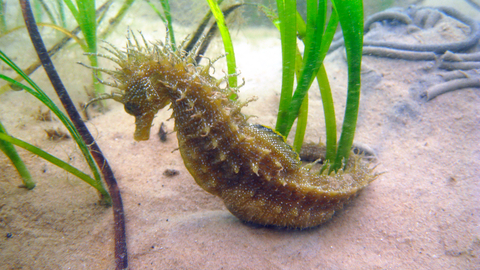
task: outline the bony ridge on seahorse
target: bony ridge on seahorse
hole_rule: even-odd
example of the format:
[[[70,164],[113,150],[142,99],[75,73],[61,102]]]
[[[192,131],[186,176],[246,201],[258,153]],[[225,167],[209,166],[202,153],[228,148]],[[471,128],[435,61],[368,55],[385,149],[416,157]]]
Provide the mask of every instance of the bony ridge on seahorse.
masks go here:
[[[313,227],[330,220],[336,210],[340,209],[376,177],[368,166],[358,158],[350,158],[345,170],[328,175],[326,170],[322,173],[314,173],[302,166],[297,154],[285,141],[283,137],[269,128],[248,123],[246,116],[241,113],[241,108],[246,104],[227,98],[236,90],[228,87],[220,88],[220,82],[210,75],[211,62],[205,66],[198,66],[194,60],[196,48],[188,53],[179,48],[175,48],[167,41],[166,43],[148,44],[144,38],[142,46],[133,35],[134,43],[129,38],[125,52],[113,46],[106,48],[113,56],[101,54],[97,55],[114,61],[119,67],[115,70],[92,68],[112,76],[116,83],[100,82],[118,88],[115,92],[102,98],[111,98],[124,104],[126,112],[134,116],[136,128],[134,136],[135,140],[148,140],[153,118],[158,111],[169,104],[173,111],[172,116],[175,120],[175,126],[180,152],[186,167],[198,184],[206,191],[221,198],[230,212],[241,220],[264,225],[272,225],[293,228],[304,228]]]

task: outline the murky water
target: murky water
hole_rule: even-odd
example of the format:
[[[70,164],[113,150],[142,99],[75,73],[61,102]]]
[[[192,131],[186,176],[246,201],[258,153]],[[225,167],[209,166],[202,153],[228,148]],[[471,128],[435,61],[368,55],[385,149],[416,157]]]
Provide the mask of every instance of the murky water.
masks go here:
[[[121,104],[109,100],[103,113],[96,106],[89,107],[87,125],[112,167],[120,187],[125,207],[129,261],[132,269],[385,269],[476,269],[479,264],[480,235],[478,199],[480,195],[480,108],[478,42],[478,1],[417,1],[417,7],[401,6],[367,22],[362,70],[361,100],[355,142],[371,149],[376,154],[376,171],[383,174],[327,223],[317,228],[299,231],[259,227],[243,223],[230,214],[221,200],[201,189],[189,174],[178,151],[171,111],[164,109],[156,115],[150,141],[134,142],[135,119],[126,113]],[[114,269],[114,250],[112,209],[99,204],[98,193],[84,182],[29,152],[19,149],[19,153],[28,167],[37,186],[31,191],[17,187],[23,183],[8,158],[0,153],[0,269]],[[263,16],[252,8],[245,12],[233,15],[234,24],[232,34],[238,68],[246,83],[240,90],[240,99],[245,100],[254,95],[259,98],[243,110],[244,114],[257,116],[249,122],[275,126],[281,83],[281,46],[278,31],[268,26],[255,27],[251,24],[267,24],[269,20],[257,20]],[[0,90],[0,120],[10,134],[42,149],[88,173],[88,169],[80,152],[71,140],[51,140],[44,130],[67,131],[55,116],[51,122],[38,120],[47,108],[24,91]],[[90,100],[89,92],[93,89],[91,71],[76,62],[90,63],[80,46],[70,41],[52,57],[61,78],[78,108]],[[165,40],[165,29],[158,16],[146,2],[137,0],[106,40],[120,48],[125,48],[127,28],[141,31],[147,40]],[[326,57],[325,64],[333,94],[337,124],[343,120],[347,85],[347,66],[341,42],[333,42],[339,46]],[[0,37],[0,49],[24,70],[37,59],[25,29],[20,29]],[[171,3],[176,38],[179,43],[202,18],[208,8],[204,4],[193,7]],[[326,141],[322,102],[317,85],[311,89],[307,141]],[[16,1],[6,1],[6,25],[9,31],[23,24]],[[60,104],[43,70],[39,68],[30,76],[56,103]],[[49,49],[65,36],[45,25],[40,31]],[[213,59],[224,52],[218,38],[213,40],[205,56]],[[386,0],[379,3],[365,2],[365,10],[371,15],[390,5]],[[215,77],[222,78],[226,69],[225,59],[221,59],[215,67]],[[122,3],[116,1],[105,15],[105,22],[116,15]],[[161,142],[155,134],[163,121],[168,134],[166,142]],[[12,77],[16,76],[10,68],[1,63],[1,74]],[[76,25],[66,9],[67,28],[71,30]],[[433,5],[454,7],[458,13],[450,9],[422,8]],[[111,62],[100,59],[100,67],[114,68]],[[42,21],[49,22],[48,15],[43,11]],[[174,175],[165,174],[166,170],[178,172]]]

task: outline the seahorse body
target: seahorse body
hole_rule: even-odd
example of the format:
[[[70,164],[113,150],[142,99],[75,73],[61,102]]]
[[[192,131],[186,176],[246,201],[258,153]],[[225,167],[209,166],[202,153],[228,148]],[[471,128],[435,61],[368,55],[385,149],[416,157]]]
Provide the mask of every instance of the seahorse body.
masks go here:
[[[179,49],[174,50],[170,45],[159,45],[142,46],[129,42],[126,52],[114,48],[110,50],[116,57],[106,57],[116,62],[120,67],[115,71],[101,70],[113,76],[121,93],[113,98],[123,103],[127,112],[135,116],[136,131],[134,136],[136,140],[147,140],[154,115],[162,108],[169,104],[173,110],[173,114],[180,152],[186,167],[199,185],[206,191],[223,199],[228,210],[241,220],[266,225],[271,225],[294,228],[306,228],[316,226],[330,219],[335,211],[339,209],[374,178],[367,166],[355,159],[348,165],[349,169],[331,175],[314,173],[301,166],[298,156],[279,134],[268,128],[248,123],[246,116],[241,113],[241,108],[246,104],[228,99],[233,89],[219,87],[219,82],[209,74],[210,66],[197,66],[192,64],[193,54],[187,54]]]

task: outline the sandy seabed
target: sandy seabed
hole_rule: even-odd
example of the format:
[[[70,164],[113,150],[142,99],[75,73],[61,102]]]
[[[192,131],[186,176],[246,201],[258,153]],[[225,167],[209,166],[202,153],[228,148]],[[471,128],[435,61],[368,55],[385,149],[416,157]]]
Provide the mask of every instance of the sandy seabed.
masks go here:
[[[431,85],[434,75],[431,62],[416,62],[364,56],[362,71],[362,96],[357,131],[355,140],[371,147],[377,154],[377,172],[384,173],[331,220],[318,228],[300,231],[266,228],[244,224],[227,211],[221,200],[203,191],[188,173],[178,152],[175,134],[169,134],[167,142],[162,143],[155,134],[161,122],[165,122],[168,132],[173,130],[173,120],[167,121],[171,111],[163,110],[157,116],[150,141],[140,142],[133,141],[134,119],[123,111],[121,104],[109,102],[109,111],[93,118],[87,124],[110,163],[119,183],[125,208],[130,268],[135,269],[476,269],[480,263],[480,144],[480,92],[475,88],[446,93],[428,102],[420,98],[421,92]],[[43,160],[19,149],[38,186],[32,192],[18,187],[21,183],[16,171],[4,155],[0,155],[0,269],[114,269],[112,209],[99,205],[97,193],[86,184]],[[259,116],[250,121],[274,127],[281,82],[280,40],[274,31],[258,30],[240,30],[234,42],[239,67],[246,82],[239,95],[242,100],[256,94],[260,100],[249,104],[244,113]],[[41,105],[25,93],[10,91],[0,97],[0,119],[11,134],[38,146],[87,171],[79,152],[70,141],[53,142],[47,139],[43,129],[61,127],[60,121],[38,122],[34,117]],[[328,55],[325,63],[333,90],[338,122],[342,121],[347,80],[346,63],[341,50]],[[318,89],[310,92],[311,108],[307,139],[315,142],[324,137],[323,111]],[[90,74],[70,60],[58,69],[69,90],[82,88]],[[49,94],[53,93],[40,69],[33,77]],[[58,55],[56,59],[80,57],[82,53],[69,51]],[[176,169],[180,174],[173,176],[163,175],[166,169]]]

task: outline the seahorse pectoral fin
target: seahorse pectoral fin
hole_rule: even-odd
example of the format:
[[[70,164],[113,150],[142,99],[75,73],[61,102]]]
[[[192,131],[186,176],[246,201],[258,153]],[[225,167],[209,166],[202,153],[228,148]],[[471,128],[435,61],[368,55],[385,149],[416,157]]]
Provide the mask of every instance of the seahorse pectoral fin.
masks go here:
[[[148,140],[149,138],[150,131],[155,114],[153,113],[145,113],[147,114],[137,115],[135,117],[135,121],[136,129],[134,135],[134,139],[137,141]]]

